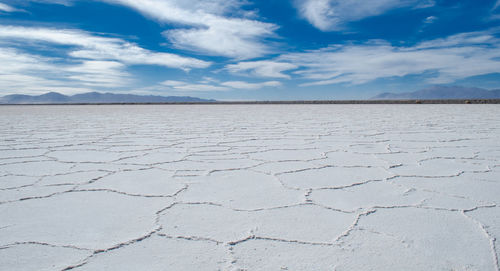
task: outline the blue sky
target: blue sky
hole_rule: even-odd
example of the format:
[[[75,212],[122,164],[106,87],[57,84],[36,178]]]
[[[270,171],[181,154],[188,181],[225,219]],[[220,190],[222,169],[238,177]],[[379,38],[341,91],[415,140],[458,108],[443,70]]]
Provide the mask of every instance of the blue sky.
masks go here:
[[[91,91],[162,95],[193,96],[226,100],[353,99],[369,98],[381,92],[400,92],[413,91],[433,85],[455,85],[481,87],[489,89],[500,88],[500,0],[265,0],[4,0],[0,0],[0,95],[17,93],[40,94],[49,91],[71,94]]]

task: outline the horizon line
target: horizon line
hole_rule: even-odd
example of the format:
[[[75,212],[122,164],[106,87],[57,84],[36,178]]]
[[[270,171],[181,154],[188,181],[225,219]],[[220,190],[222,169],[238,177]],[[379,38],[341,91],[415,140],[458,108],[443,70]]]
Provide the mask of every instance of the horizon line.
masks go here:
[[[311,105],[318,104],[500,104],[500,99],[417,99],[377,100],[372,100],[277,100],[233,101],[217,101],[195,102],[128,102],[78,103],[67,102],[63,103],[0,103],[0,106],[17,106],[22,105],[26,106],[53,105],[249,105],[256,104],[254,105],[277,104],[307,104]]]

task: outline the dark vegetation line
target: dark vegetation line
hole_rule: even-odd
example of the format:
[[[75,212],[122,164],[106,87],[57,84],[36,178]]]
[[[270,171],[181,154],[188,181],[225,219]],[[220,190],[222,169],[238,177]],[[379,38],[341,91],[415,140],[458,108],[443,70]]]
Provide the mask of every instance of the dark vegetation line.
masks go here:
[[[123,103],[34,103],[12,104],[0,104],[0,106],[25,105],[248,105],[257,104],[255,105],[264,104],[500,104],[500,99],[435,99],[431,100],[311,100],[289,101],[225,101],[203,102],[169,102],[135,103],[131,102]]]

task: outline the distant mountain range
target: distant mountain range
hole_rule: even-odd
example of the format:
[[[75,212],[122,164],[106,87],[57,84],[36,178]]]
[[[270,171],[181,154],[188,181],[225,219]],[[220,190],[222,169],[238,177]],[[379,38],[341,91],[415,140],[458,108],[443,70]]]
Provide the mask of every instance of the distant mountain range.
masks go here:
[[[215,100],[202,99],[200,98],[185,96],[164,96],[144,95],[122,94],[105,93],[91,92],[69,96],[54,92],[50,92],[45,94],[35,96],[16,94],[4,96],[0,98],[0,104],[63,104],[88,103],[92,104],[97,103],[172,103],[195,102],[215,102]]]
[[[434,86],[432,87],[413,92],[397,93],[383,93],[376,96],[371,99],[374,100],[398,100],[419,99],[424,100],[447,99],[500,99],[500,89],[492,90],[488,90],[480,88],[472,88],[457,86]]]
[[[110,103],[211,103],[218,101],[211,99],[204,99],[187,96],[166,96],[144,95],[103,93],[93,92],[78,94],[70,96],[61,94],[56,92],[50,92],[40,95],[28,95],[16,94],[0,97],[0,104],[87,104]],[[373,101],[380,100],[442,100],[465,99],[500,99],[500,89],[492,90],[488,90],[480,88],[472,88],[457,86],[435,86],[414,92],[394,93],[383,93],[369,99]]]

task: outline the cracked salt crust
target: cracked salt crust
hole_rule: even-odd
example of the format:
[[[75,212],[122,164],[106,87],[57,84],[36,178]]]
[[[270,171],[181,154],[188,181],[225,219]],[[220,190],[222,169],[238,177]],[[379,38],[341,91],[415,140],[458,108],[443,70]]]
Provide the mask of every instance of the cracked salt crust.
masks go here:
[[[197,204],[193,205],[179,204],[162,212],[160,222],[164,226],[161,232],[171,236],[195,236],[226,243],[246,238],[249,236],[270,239],[276,239],[291,240],[303,243],[321,243],[326,244],[331,243],[349,227],[355,219],[355,215],[327,209],[314,205],[299,205],[254,211],[239,211],[220,206],[208,204]],[[311,221],[314,221],[315,230],[311,231]],[[222,229],[220,225],[226,225]],[[228,232],[227,228],[233,229]]]
[[[124,171],[106,176],[97,181],[90,184],[83,185],[79,187],[80,189],[97,190],[111,190],[133,195],[157,197],[164,196],[173,196],[181,190],[185,188],[185,185],[174,179],[172,175],[165,171],[157,169],[144,169],[146,170]]]
[[[336,151],[334,152],[330,152],[326,154],[326,158],[315,162],[315,163],[323,165],[332,166],[349,166],[354,167],[352,166],[365,167],[369,166],[372,167],[389,167],[390,165],[389,163],[381,159],[377,159],[376,156],[369,154],[368,155],[364,154],[353,153],[345,151]]]
[[[103,171],[83,171],[79,172],[71,173],[67,174],[55,175],[42,177],[39,183],[40,184],[47,186],[65,185],[68,184],[74,185],[83,184],[96,181],[110,174],[109,172]]]
[[[152,152],[150,153],[146,153],[141,155],[126,157],[120,160],[120,163],[129,164],[149,165],[166,163],[170,162],[183,160],[186,154],[177,152]]]
[[[15,175],[34,176],[47,176],[72,172],[71,168],[73,164],[67,163],[63,163],[55,161],[42,161],[40,162],[29,162],[10,164],[4,165],[0,165],[0,172],[3,171],[9,174]]]
[[[96,250],[105,249],[140,235],[156,228],[155,219],[155,211],[171,203],[171,199],[155,198],[132,197],[110,192],[93,192],[71,192],[58,194],[48,197],[7,203],[0,205],[1,228],[0,245],[6,245],[18,242],[41,242],[60,246],[63,245]]]
[[[209,202],[222,205],[236,209],[248,210],[252,210],[292,205],[300,202],[303,194],[299,191],[289,191],[283,187],[274,177],[268,175],[247,170],[238,170],[219,171],[208,176],[204,177],[199,177],[197,183],[190,184],[187,190],[179,195],[178,200],[185,202]]]
[[[33,185],[35,183],[40,179],[38,177],[20,176],[5,175],[0,177],[0,190],[3,190],[16,188]]]
[[[131,244],[121,248],[98,254],[88,259],[80,266],[75,267],[74,270],[146,270],[156,271],[169,270],[222,270],[227,264],[229,256],[224,245],[210,242],[193,241],[180,238],[170,238],[156,235],[142,241]]]
[[[70,150],[65,150],[63,151],[59,151],[49,152],[46,156],[50,158],[53,158],[61,162],[93,162],[97,163],[101,162],[102,163],[111,162],[122,158],[122,154],[106,151],[84,150],[76,150],[78,151]]]
[[[320,245],[300,244],[268,240],[251,240],[234,246],[233,253],[235,270],[335,270],[338,260],[336,256],[340,251],[339,247]]]
[[[361,256],[374,267],[381,270],[384,266],[388,266],[392,269],[397,270],[406,269],[409,265],[416,270],[495,270],[496,267],[492,259],[491,250],[488,237],[474,223],[459,212],[452,212],[444,210],[436,210],[416,208],[407,208],[381,209],[361,219],[357,226],[362,230],[351,233],[352,237],[343,241],[348,244],[347,248],[357,255]],[[349,260],[339,266],[338,270],[358,270],[366,265],[349,256]],[[395,260],[392,262],[388,262],[390,258]]]
[[[376,180],[383,180],[393,176],[394,175],[382,168],[362,167],[324,167],[320,168],[315,168],[303,170],[296,172],[286,173],[278,176],[285,186],[294,188],[303,189],[312,188],[316,189],[323,188],[338,188],[347,187]]]
[[[416,205],[430,196],[424,193],[426,192],[417,191],[399,187],[386,182],[371,182],[366,184],[344,188],[345,189],[326,189],[313,191],[309,198],[314,202],[326,206],[354,212],[359,209],[370,209],[376,207],[403,206]]]
[[[453,176],[462,174],[464,172],[485,171],[489,170],[488,166],[480,164],[473,164],[470,160],[448,159],[431,159],[429,160],[425,160],[412,165],[404,165],[392,169],[392,173],[393,172],[399,175],[406,176],[440,177]]]
[[[9,245],[8,247],[0,247],[0,266],[5,270],[19,271],[24,270],[38,270],[42,271],[57,270],[61,270],[73,264],[80,262],[81,259],[90,256],[92,252],[68,247],[59,247],[46,244],[25,243]]]
[[[341,270],[499,270],[500,178],[500,106],[493,105],[252,105],[210,106],[61,106],[0,107],[0,137],[0,270]]]

